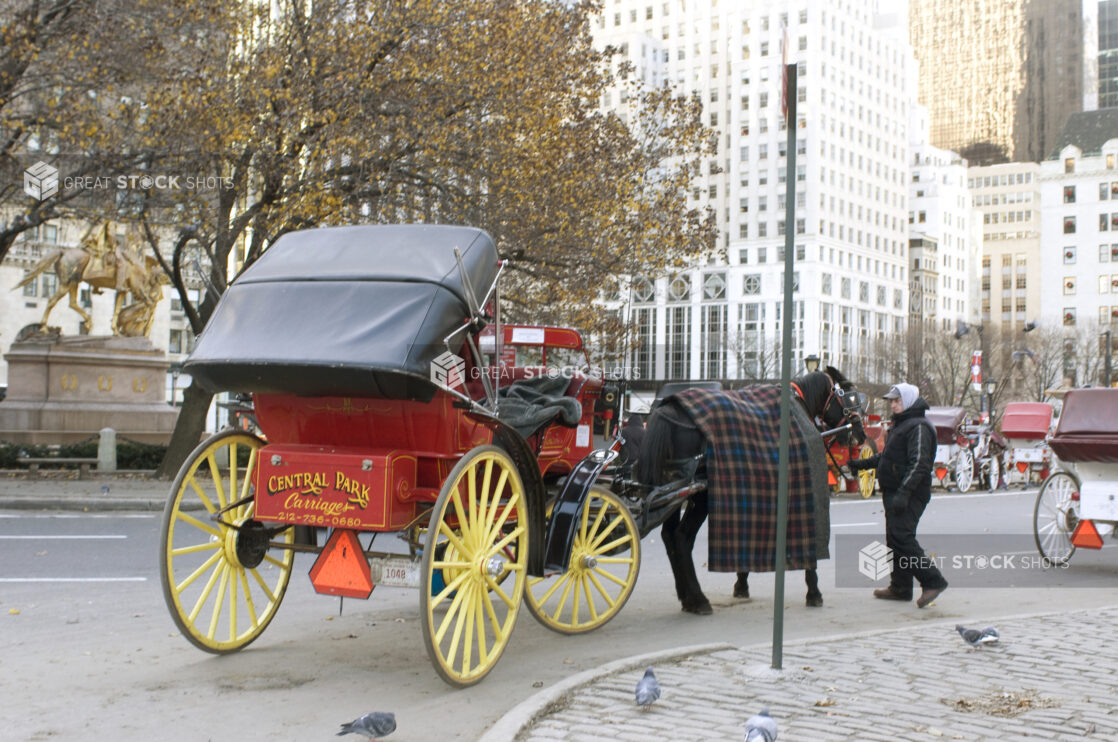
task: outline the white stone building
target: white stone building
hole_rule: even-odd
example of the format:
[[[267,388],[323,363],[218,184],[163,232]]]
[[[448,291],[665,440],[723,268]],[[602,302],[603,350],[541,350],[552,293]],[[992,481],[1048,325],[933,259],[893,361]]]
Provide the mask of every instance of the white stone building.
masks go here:
[[[967,175],[973,205],[981,214],[983,249],[978,323],[1019,332],[1024,330],[1026,323],[1038,321],[1041,314],[1041,297],[1042,275],[1041,256],[1041,208],[1040,165],[1036,163],[1006,163],[997,165],[969,168]]]
[[[1058,157],[1040,163],[1040,184],[1042,209],[1041,236],[1041,272],[1044,278],[1041,284],[1040,318],[1043,325],[1062,327],[1070,336],[1080,328],[1092,329],[1107,328],[1118,319],[1118,128],[1106,131],[1090,125],[1097,135],[1070,138],[1079,144],[1067,143],[1059,150]],[[1098,117],[1104,114],[1114,114],[1112,123],[1118,123],[1118,110],[1081,113],[1074,117]]]
[[[957,321],[976,322],[979,310],[970,292],[977,280],[982,248],[981,239],[975,240],[974,222],[980,217],[973,209],[967,183],[967,163],[955,153],[931,146],[928,142],[928,115],[923,106],[914,106],[910,122],[911,170],[909,212],[908,216],[910,237],[914,252],[910,257],[911,301],[923,307],[922,318],[942,330],[954,329]],[[920,256],[915,253],[916,245],[922,245]]]
[[[704,101],[706,123],[719,132],[719,150],[692,196],[696,205],[715,208],[729,264],[699,266],[681,275],[637,280],[629,305],[643,342],[633,361],[642,379],[748,379],[779,376],[786,178],[796,178],[794,360],[797,373],[805,356],[815,353],[859,380],[881,380],[892,372],[870,353],[875,338],[906,329],[908,275],[909,117],[915,78],[904,3],[888,3],[886,16],[872,0],[719,2],[715,0],[607,0],[595,31],[597,43],[621,47],[647,84],[668,82]],[[796,167],[790,173],[781,105],[783,32],[787,26],[788,61],[797,65]],[[626,102],[619,88],[604,103],[624,113]]]

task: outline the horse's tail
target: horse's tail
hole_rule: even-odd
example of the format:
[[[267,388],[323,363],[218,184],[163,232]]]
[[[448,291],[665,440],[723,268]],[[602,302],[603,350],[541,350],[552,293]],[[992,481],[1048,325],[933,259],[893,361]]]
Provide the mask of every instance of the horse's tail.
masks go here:
[[[671,458],[673,423],[663,414],[664,406],[660,406],[651,413],[646,423],[644,438],[634,468],[634,473],[638,481],[644,484],[653,485],[661,484],[663,479],[664,462]]]
[[[56,248],[45,255],[30,271],[22,280],[13,287],[13,290],[21,288],[29,284],[53,265],[63,253],[63,248]]]

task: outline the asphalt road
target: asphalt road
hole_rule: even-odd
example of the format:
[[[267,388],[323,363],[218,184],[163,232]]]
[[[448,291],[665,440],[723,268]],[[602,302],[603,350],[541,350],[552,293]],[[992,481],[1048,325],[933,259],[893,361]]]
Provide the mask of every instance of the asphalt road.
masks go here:
[[[315,595],[305,575],[311,558],[298,557],[291,586],[275,621],[250,648],[219,658],[197,650],[178,634],[163,602],[157,571],[160,518],[153,514],[56,514],[0,512],[0,659],[6,672],[0,717],[5,739],[332,740],[338,724],[370,710],[394,710],[399,726],[392,740],[473,740],[510,708],[543,687],[606,662],[651,651],[718,642],[744,646],[771,641],[773,575],[752,576],[753,601],[732,599],[733,575],[699,572],[716,614],[701,618],[679,612],[663,550],[655,533],[643,540],[642,572],[630,602],[610,624],[583,636],[563,637],[540,626],[524,610],[499,665],[480,685],[454,690],[440,680],[427,659],[419,623],[419,600],[416,591],[380,587],[366,602]],[[929,609],[872,600],[867,589],[835,588],[834,560],[820,564],[824,608],[805,608],[801,573],[788,573],[784,638],[820,637],[928,622],[977,622],[1004,616],[1118,604],[1118,590],[1043,587],[1007,589],[953,587]],[[988,494],[937,494],[921,526],[922,533],[1031,533],[1035,490]],[[879,500],[832,502],[833,534],[882,535],[884,522]],[[1118,585],[1118,549],[1076,553],[1071,572],[1094,572]],[[697,547],[697,565],[705,562],[705,531]]]

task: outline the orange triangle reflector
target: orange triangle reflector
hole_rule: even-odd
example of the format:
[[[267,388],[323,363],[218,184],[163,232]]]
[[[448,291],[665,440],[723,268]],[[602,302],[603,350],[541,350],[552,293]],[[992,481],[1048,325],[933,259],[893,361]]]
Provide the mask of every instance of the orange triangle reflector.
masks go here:
[[[364,599],[368,598],[374,588],[369,565],[355,531],[338,529],[333,532],[310,571],[311,581],[316,593]]]
[[[1028,468],[1029,465],[1028,462],[1016,462],[1016,467],[1020,473],[1024,473]]]
[[[1097,549],[1101,549],[1103,545],[1103,540],[1094,524],[1092,520],[1081,520],[1072,535],[1071,543],[1078,548]]]
[[[833,487],[838,483],[838,481],[833,471],[829,469],[828,472],[828,484]]]
[[[944,467],[937,467],[935,470],[936,477],[941,481],[944,479],[947,473],[947,469]]]

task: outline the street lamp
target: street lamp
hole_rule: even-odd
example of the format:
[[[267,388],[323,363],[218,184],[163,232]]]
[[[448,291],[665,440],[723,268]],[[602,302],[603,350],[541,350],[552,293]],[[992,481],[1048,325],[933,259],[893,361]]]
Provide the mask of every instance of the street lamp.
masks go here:
[[[983,398],[983,405],[984,421],[988,421],[992,419],[992,398],[997,391],[998,383],[995,379],[987,379],[982,382]]]
[[[820,363],[820,358],[814,354],[811,354],[804,358],[804,364],[808,373],[812,373],[818,370]]]

